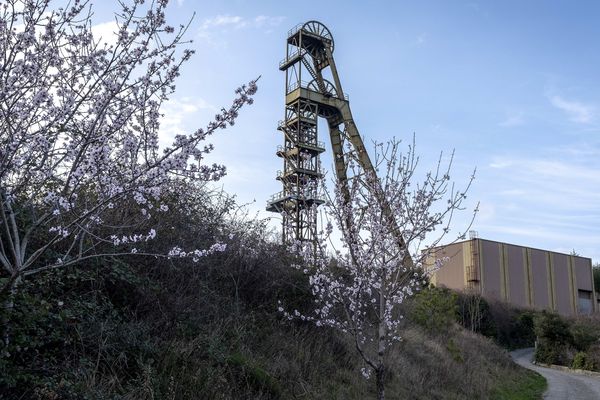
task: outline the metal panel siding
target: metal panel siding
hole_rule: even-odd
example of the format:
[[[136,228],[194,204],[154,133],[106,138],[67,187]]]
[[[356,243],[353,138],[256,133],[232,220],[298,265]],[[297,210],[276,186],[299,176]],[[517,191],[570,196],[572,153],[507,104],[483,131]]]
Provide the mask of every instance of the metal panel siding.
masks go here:
[[[568,315],[574,313],[572,306],[572,290],[569,269],[569,256],[562,254],[554,253],[550,253],[553,260],[554,286],[554,293],[556,304],[556,308],[559,313]]]
[[[512,245],[505,245],[506,253],[507,257],[506,262],[506,266],[508,274],[508,290],[510,303],[518,306],[525,307],[529,306],[527,288],[528,290],[528,283],[526,279],[526,261],[524,257],[523,247]]]
[[[461,290],[468,288],[468,279],[473,279],[474,288],[479,288],[481,294],[488,299],[502,300],[519,307],[531,307],[556,311],[564,315],[573,315],[577,313],[580,295],[579,291],[586,291],[592,299],[593,307],[598,308],[593,283],[591,260],[587,258],[569,255],[482,239],[475,239],[447,246],[438,250],[436,257],[446,257],[450,259],[435,275],[438,284],[454,289]],[[467,275],[467,266],[477,265],[479,281],[477,286],[477,277],[474,273]]]
[[[533,281],[531,265],[531,250],[527,248],[523,248],[524,256],[526,260],[525,273],[526,274],[525,278],[527,286],[528,305],[531,307],[534,305],[533,292]]]
[[[480,240],[481,246],[481,252],[480,256],[483,282],[483,295],[489,297],[501,300],[503,276],[501,262],[501,247],[498,243],[484,240]]]
[[[463,256],[463,243],[456,243],[437,250],[434,257],[438,258],[449,257],[449,261],[444,264],[440,269],[435,272],[435,276],[434,283],[438,286],[444,286],[452,289],[461,290],[465,288],[465,272]]]
[[[552,307],[549,296],[549,279],[547,265],[547,253],[543,251],[535,249],[530,249],[531,259],[531,263],[533,287],[533,298],[534,302],[533,306],[537,308],[551,309]]]
[[[579,257],[573,257],[574,262],[574,266],[576,281],[577,289],[591,291],[593,290],[592,276],[592,272],[591,259]]]

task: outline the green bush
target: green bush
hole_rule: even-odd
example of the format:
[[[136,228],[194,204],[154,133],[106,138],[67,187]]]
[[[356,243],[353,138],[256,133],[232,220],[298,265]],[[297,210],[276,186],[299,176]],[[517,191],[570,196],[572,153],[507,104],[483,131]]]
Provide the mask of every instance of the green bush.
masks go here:
[[[569,346],[573,339],[569,329],[568,322],[555,313],[549,313],[544,311],[534,318],[534,328],[537,339],[537,345],[535,353],[535,359],[536,361],[548,364],[569,365],[567,351]]]
[[[410,309],[409,318],[421,326],[427,331],[432,334],[442,334],[448,331],[457,320],[458,307],[457,302],[458,297],[456,293],[446,288],[442,288],[430,287],[423,290],[416,295]]]
[[[575,349],[580,352],[586,352],[590,346],[596,342],[597,342],[600,337],[600,331],[598,330],[598,326],[594,326],[590,321],[583,319],[575,319],[572,323],[569,329],[572,337],[572,344]]]
[[[458,298],[459,316],[459,320],[462,326],[472,331],[494,339],[500,345],[510,349],[514,349],[528,347],[532,347],[535,341],[534,324],[534,312],[529,310],[524,310],[518,309],[505,302],[485,300],[481,295],[474,293],[461,293]]]
[[[572,368],[577,369],[584,369],[587,364],[586,356],[585,352],[580,351],[575,354],[572,365]]]
[[[135,281],[131,276],[126,264],[120,263],[112,267],[90,264],[87,268],[56,270],[38,275],[35,280],[24,280],[14,301],[14,309],[7,317],[11,328],[9,345],[3,347],[0,357],[0,393],[6,393],[9,397],[42,398],[78,399],[89,390],[86,384],[109,371],[127,377],[135,374],[137,359],[151,357],[153,350],[147,338],[148,326],[132,319],[129,311],[114,304],[111,297],[119,295],[115,291],[127,291],[132,300],[136,299]]]
[[[552,343],[569,344],[572,340],[572,336],[570,332],[568,322],[557,314],[544,311],[536,316],[534,320],[534,327],[535,333],[539,340],[545,340]]]
[[[586,352],[577,352],[574,357],[571,367],[575,369],[580,369],[593,371],[596,370],[596,365],[592,359],[588,355]]]
[[[600,371],[600,343],[593,343],[586,352],[586,362],[589,370],[596,371]]]
[[[446,348],[453,360],[457,362],[462,363],[464,362],[464,359],[461,353],[461,349],[460,349],[452,338],[450,338],[446,343]]]
[[[534,322],[533,312],[519,309],[505,302],[496,301],[490,303],[490,314],[494,321],[495,331],[494,339],[498,344],[509,349],[514,349],[528,347],[532,347],[535,341]]]
[[[529,311],[525,311],[518,314],[510,335],[510,340],[511,348],[521,348],[533,346],[535,342],[534,319],[534,313]]]

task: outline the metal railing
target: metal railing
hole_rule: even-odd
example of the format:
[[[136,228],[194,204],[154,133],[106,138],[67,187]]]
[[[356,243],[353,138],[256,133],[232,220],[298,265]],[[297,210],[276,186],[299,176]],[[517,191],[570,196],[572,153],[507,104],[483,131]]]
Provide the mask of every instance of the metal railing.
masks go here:
[[[290,84],[287,88],[286,94],[289,94],[295,90],[299,89],[297,88],[302,88],[317,93],[321,94],[325,95],[324,94],[318,91],[308,88],[309,83],[303,80],[301,81],[296,81]],[[343,99],[349,102],[349,98],[348,94],[344,94]],[[336,98],[340,98],[340,97],[336,95],[337,96],[331,96]]]
[[[299,116],[295,116],[292,118],[290,118],[286,120],[282,120],[278,121],[278,129],[282,129],[288,126],[289,123],[295,123],[299,121],[297,120],[300,120],[307,123],[316,124],[316,118],[312,118],[303,116],[297,117]],[[316,117],[316,113],[312,113],[315,115]]]
[[[320,164],[316,167],[307,168],[300,166],[292,166],[290,170],[285,171],[277,170],[277,179],[284,178],[297,174],[303,175],[318,176],[324,176]]]
[[[273,195],[272,195],[268,201],[268,203],[272,203],[285,197],[286,196],[284,192],[285,191],[281,191],[277,193]]]
[[[279,67],[283,66],[291,60],[298,57],[303,57],[308,52],[304,49],[298,49],[298,50],[288,55],[283,59],[279,62]]]
[[[325,201],[324,197],[319,195],[315,190],[308,190],[301,194],[286,194],[283,190],[271,196],[267,202],[267,204],[271,204],[284,199],[290,199],[304,201],[310,200],[326,202]]]
[[[304,146],[307,147],[319,148],[324,149],[325,147],[325,143],[321,141],[317,141],[317,143],[305,142],[300,141],[299,144]]]
[[[287,94],[288,94],[297,89],[301,87],[307,89],[310,82],[302,81],[296,81],[287,86]]]
[[[288,31],[288,37],[290,37],[292,36],[300,30],[301,30],[305,23],[299,23]]]
[[[321,141],[317,141],[317,143],[305,142],[300,141],[295,144],[305,147],[309,147],[319,149],[325,149],[325,143]],[[285,145],[278,145],[277,148],[277,152],[285,152],[293,149],[285,149]]]

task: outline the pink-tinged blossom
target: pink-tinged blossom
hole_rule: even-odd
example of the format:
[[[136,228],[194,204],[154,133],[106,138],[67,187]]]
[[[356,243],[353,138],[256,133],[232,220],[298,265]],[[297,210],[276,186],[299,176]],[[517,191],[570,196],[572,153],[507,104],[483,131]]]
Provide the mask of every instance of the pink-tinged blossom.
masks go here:
[[[214,244],[209,248],[209,252],[211,253],[218,252],[224,252],[226,249],[228,244],[219,242]]]
[[[154,229],[150,229],[146,238],[146,240],[151,240],[155,238],[156,236],[156,230]]]
[[[186,253],[178,246],[174,246],[168,253],[168,256],[171,257],[185,257]]]
[[[332,195],[325,191],[328,197],[325,207],[327,221],[324,232],[318,232],[316,243],[299,241],[289,244],[289,249],[304,261],[291,266],[306,273],[316,308],[308,311],[288,310],[279,302],[278,309],[285,318],[312,322],[319,326],[331,327],[352,336],[356,346],[366,365],[360,372],[368,379],[375,372],[378,386],[383,384],[385,352],[401,339],[401,322],[400,304],[427,285],[427,276],[444,264],[448,258],[437,258],[434,249],[447,234],[455,211],[463,209],[463,202],[473,177],[468,182],[464,190],[458,192],[449,179],[450,162],[445,169],[439,161],[435,172],[427,174],[422,182],[416,182],[415,174],[417,161],[414,151],[414,141],[407,154],[400,154],[398,142],[393,141],[386,145],[376,145],[375,167],[384,174],[380,177],[364,172],[353,158],[348,159],[348,180],[346,185],[337,184]],[[335,235],[334,226],[341,235],[340,250],[332,249],[329,245]],[[465,234],[460,232],[454,240],[460,240]]]
[[[136,243],[152,241],[157,235],[156,228],[149,225],[157,212],[169,213],[168,201],[184,194],[192,184],[220,180],[226,173],[225,165],[204,164],[203,160],[214,148],[206,141],[218,131],[234,124],[241,108],[252,103],[257,89],[255,80],[236,89],[232,105],[221,110],[205,127],[182,133],[167,148],[159,148],[161,107],[174,92],[177,77],[184,71],[183,64],[194,54],[193,50],[183,48],[185,27],[175,28],[167,24],[165,14],[166,0],[125,4],[116,15],[118,28],[116,44],[110,45],[98,41],[91,33],[93,13],[86,2],[72,1],[62,12],[53,12],[50,1],[9,0],[17,6],[0,6],[0,45],[5,56],[0,77],[0,194],[1,219],[0,242],[7,244],[0,251],[0,267],[11,276],[30,275],[47,269],[70,265],[98,254],[148,254],[148,243],[143,250]],[[225,243],[218,242],[203,249],[184,249],[174,243],[171,252],[156,256],[197,258],[226,250]],[[58,253],[61,263],[42,261]],[[26,205],[16,211],[15,202]],[[38,237],[47,237],[46,242],[39,243]]]

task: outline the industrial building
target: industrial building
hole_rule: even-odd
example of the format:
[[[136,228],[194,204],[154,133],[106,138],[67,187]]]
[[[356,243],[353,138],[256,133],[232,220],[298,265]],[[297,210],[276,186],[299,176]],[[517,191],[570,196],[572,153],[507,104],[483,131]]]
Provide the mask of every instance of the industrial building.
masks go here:
[[[598,310],[593,281],[592,263],[590,258],[560,253],[493,241],[475,237],[468,240],[436,248],[432,257],[436,259],[447,258],[445,263],[432,276],[432,283],[437,286],[444,286],[452,289],[470,291],[481,294],[484,298],[504,301],[518,307],[555,311],[563,315],[589,314]]]

